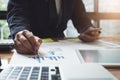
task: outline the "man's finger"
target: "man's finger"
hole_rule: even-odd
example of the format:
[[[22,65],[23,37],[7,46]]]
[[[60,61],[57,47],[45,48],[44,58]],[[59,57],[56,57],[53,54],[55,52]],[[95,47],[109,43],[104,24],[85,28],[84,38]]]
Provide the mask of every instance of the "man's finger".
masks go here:
[[[79,39],[85,42],[90,42],[98,39],[97,35],[96,37],[94,36],[95,37],[88,35],[84,34],[80,34],[78,37]]]
[[[32,47],[35,51],[36,41],[36,40],[33,34],[30,32],[26,30],[23,32],[23,34],[28,40],[32,46]]]
[[[93,31],[92,30],[91,35],[95,36],[99,36],[100,34],[100,32],[98,31]]]
[[[25,35],[19,35],[19,38],[18,39],[26,50],[32,53],[34,53],[34,49],[33,49],[31,44],[29,42],[24,36]]]
[[[37,53],[40,46],[42,43],[42,39],[38,38],[40,37],[35,36],[36,41],[37,43],[36,42],[36,46],[35,49]]]
[[[20,41],[16,40],[14,40],[15,45],[15,49],[16,49],[18,53],[23,54],[25,54],[27,50],[26,50],[22,44],[21,45]]]
[[[88,34],[90,34],[88,35],[93,34],[90,32],[98,32],[99,33],[101,29],[102,28],[95,28],[91,27],[83,33]]]

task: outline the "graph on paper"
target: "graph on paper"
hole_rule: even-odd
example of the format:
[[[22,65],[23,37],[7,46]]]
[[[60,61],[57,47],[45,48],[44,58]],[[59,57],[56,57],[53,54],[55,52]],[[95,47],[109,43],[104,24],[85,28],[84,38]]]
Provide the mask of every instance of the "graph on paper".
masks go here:
[[[64,60],[65,58],[63,54],[63,52],[61,48],[48,48],[50,49],[45,48],[46,55],[42,56],[33,56],[29,57],[32,58],[39,62],[39,63],[46,62],[56,62]]]

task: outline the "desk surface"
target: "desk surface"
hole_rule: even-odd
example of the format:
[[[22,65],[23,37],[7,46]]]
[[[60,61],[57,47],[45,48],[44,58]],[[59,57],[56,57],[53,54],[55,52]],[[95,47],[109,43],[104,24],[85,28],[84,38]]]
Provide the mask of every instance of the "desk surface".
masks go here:
[[[13,54],[13,52],[0,52],[0,58],[11,58]]]
[[[112,42],[119,43],[120,45],[120,35],[109,35],[107,36],[101,36],[100,39]],[[120,68],[105,68],[107,69],[115,76],[120,80]]]
[[[102,36],[100,39],[112,41],[117,41],[115,42],[120,41],[120,35],[111,36],[113,35],[109,36],[105,37],[107,36]],[[116,67],[118,68],[105,68],[108,70],[115,76],[120,80],[120,68]],[[12,56],[13,52],[14,51],[10,52],[7,52],[3,53],[5,52],[0,52],[0,58],[7,58],[8,59],[8,63],[9,62]]]
[[[8,60],[8,64],[9,63],[13,54],[13,51],[9,52],[0,52],[0,58],[3,59],[7,59]]]

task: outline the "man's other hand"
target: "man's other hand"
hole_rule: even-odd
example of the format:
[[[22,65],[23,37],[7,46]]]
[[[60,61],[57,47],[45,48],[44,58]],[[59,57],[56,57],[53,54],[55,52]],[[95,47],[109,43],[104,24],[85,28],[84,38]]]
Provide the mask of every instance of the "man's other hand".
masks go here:
[[[89,27],[85,32],[81,33],[78,37],[79,39],[85,42],[91,42],[96,40],[99,39],[99,36],[101,32],[100,33],[101,28],[99,28]]]

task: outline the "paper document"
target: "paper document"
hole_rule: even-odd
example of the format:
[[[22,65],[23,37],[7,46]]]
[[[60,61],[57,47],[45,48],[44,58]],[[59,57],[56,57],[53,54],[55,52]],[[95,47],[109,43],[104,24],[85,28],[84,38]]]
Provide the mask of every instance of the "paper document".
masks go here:
[[[76,63],[74,64],[79,64],[80,62],[77,55],[75,50],[65,46],[60,45],[59,42],[55,42],[51,43],[43,43],[40,48],[42,48],[42,50],[43,50],[45,54],[39,55],[41,56],[35,55],[22,55],[18,53],[17,54],[16,50],[12,58],[11,63],[12,64],[20,64],[18,63],[27,64],[25,63],[29,64],[27,63],[32,64],[30,63],[34,64],[32,63],[47,64],[63,64],[61,63],[69,64],[74,63],[72,64]]]

